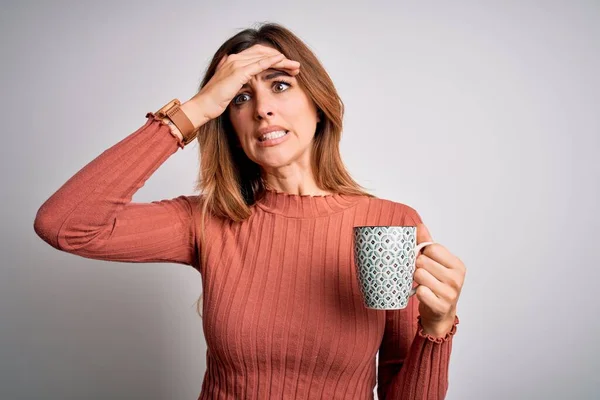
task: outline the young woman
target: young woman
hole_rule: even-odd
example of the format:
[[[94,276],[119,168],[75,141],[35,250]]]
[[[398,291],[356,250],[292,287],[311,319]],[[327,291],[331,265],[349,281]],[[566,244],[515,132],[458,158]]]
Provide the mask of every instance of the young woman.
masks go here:
[[[39,236],[57,249],[93,259],[127,262],[167,262],[191,265],[201,273],[203,286],[203,324],[207,347],[207,367],[199,399],[371,399],[376,382],[379,399],[442,399],[446,395],[452,339],[457,326],[456,306],[466,273],[463,262],[438,243],[429,246],[418,256],[415,282],[421,285],[405,310],[377,310],[364,307],[352,258],[352,227],[360,225],[417,225],[419,243],[432,240],[418,213],[412,207],[369,195],[348,175],[338,150],[342,131],[343,105],[332,82],[317,58],[299,38],[279,24],[265,24],[259,29],[246,29],[226,41],[214,55],[197,95],[182,104],[172,101],[155,113],[149,112],[145,124],[83,167],[40,207],[33,227]],[[198,181],[199,194],[145,203],[132,203],[132,196],[162,163],[193,140],[199,140],[201,164]]]

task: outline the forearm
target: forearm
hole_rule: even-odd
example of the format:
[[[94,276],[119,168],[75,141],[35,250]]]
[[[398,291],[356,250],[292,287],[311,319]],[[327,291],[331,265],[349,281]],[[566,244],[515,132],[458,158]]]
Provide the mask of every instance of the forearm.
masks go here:
[[[380,397],[385,400],[391,399],[402,400],[444,400],[448,387],[448,371],[453,337],[456,332],[456,326],[459,322],[456,316],[450,331],[441,337],[431,335],[425,332],[419,317],[418,328],[406,357],[403,361],[401,368],[395,372],[379,391]]]
[[[135,193],[161,164],[177,150],[176,140],[168,135],[168,129],[149,118],[141,127],[102,153],[82,168],[56,191],[38,210],[34,224],[35,229],[39,236],[54,247],[60,249],[69,249],[81,246],[95,238],[97,233],[113,226],[113,220],[116,214],[128,204]]]

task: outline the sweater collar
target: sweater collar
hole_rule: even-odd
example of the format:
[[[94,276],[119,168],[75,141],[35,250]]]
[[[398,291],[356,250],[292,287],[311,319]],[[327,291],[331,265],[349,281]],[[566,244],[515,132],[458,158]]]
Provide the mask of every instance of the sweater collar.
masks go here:
[[[263,196],[256,202],[256,206],[265,211],[293,218],[311,218],[325,216],[339,212],[351,207],[358,202],[358,196],[339,194],[338,193],[325,195],[301,195],[278,192],[272,189],[266,189]]]

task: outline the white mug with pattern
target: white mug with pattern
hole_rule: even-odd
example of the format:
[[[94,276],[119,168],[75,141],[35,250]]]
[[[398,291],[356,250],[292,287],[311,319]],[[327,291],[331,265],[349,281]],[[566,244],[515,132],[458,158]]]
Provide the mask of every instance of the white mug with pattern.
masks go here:
[[[426,242],[416,245],[416,226],[358,226],[353,228],[354,244],[354,259],[364,304],[368,308],[384,310],[405,309],[408,304],[409,297],[416,293],[416,288],[412,289],[416,259],[421,249],[434,242]]]

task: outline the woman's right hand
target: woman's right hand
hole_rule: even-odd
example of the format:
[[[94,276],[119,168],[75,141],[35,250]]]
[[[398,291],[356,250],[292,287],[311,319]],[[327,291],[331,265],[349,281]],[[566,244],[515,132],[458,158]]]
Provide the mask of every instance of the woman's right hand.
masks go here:
[[[257,44],[237,54],[226,55],[220,61],[213,76],[207,83],[190,101],[194,103],[197,110],[202,113],[205,121],[216,118],[225,111],[242,86],[248,82],[252,77],[269,68],[283,69],[288,71],[291,75],[299,74],[300,63],[286,58],[283,54],[273,48]]]

